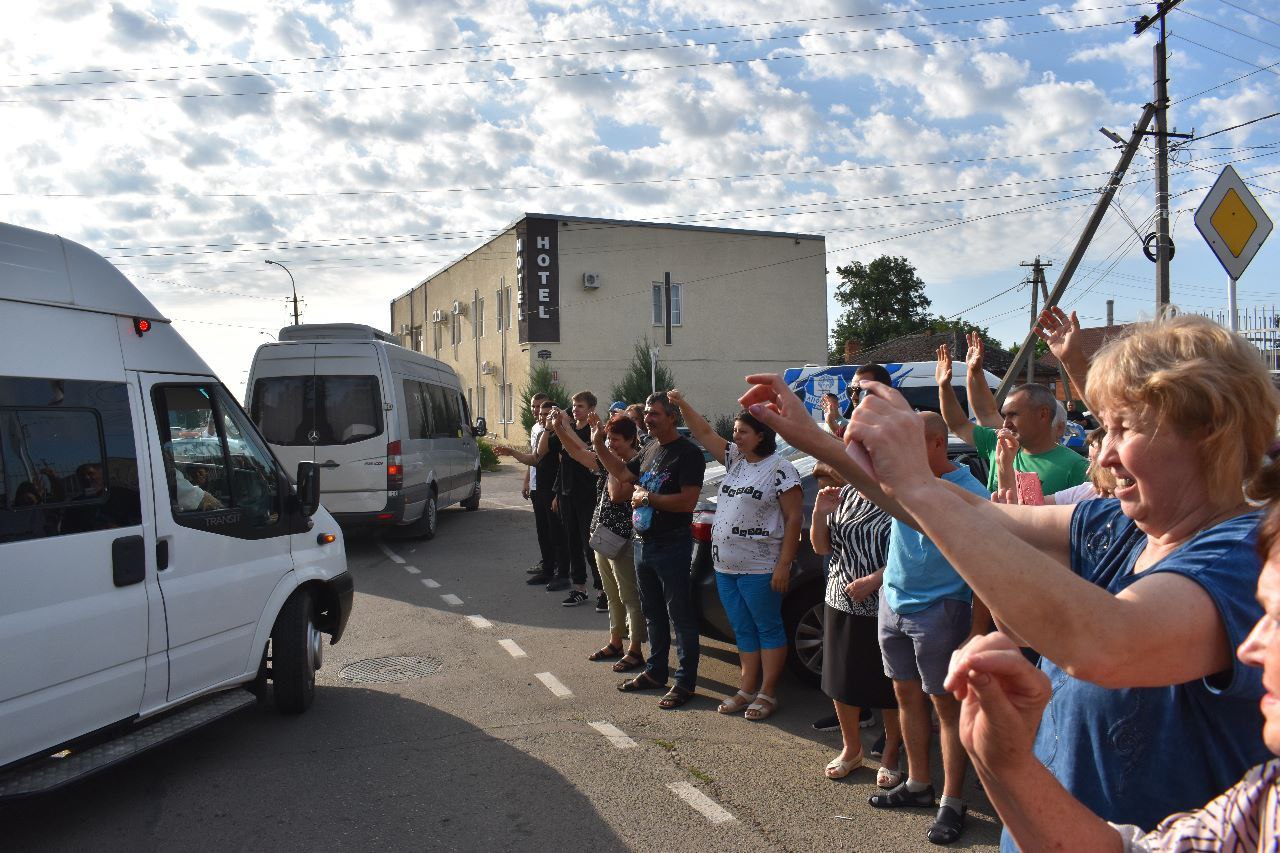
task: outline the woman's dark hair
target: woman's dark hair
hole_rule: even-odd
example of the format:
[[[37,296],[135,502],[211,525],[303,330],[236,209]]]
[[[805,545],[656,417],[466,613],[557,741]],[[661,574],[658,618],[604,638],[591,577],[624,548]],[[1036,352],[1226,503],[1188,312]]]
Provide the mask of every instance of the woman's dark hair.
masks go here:
[[[620,436],[626,440],[635,443],[637,438],[637,427],[634,421],[624,413],[617,413],[606,424],[606,431]]]
[[[855,377],[860,377],[873,380],[892,387],[892,381],[890,373],[883,365],[876,363],[868,363],[859,366],[855,371]]]
[[[735,416],[735,421],[741,422],[759,434],[760,440],[755,452],[762,457],[767,457],[775,453],[777,449],[777,439],[775,431],[765,425],[744,409]]]

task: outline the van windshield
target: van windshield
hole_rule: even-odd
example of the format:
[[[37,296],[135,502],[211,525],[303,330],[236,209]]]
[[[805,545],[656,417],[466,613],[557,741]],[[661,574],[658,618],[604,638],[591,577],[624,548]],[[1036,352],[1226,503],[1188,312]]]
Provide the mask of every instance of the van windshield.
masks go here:
[[[250,408],[251,416],[269,443],[284,446],[329,445],[351,444],[372,438],[383,433],[382,402],[378,379],[374,376],[321,376],[263,377],[255,382]]]

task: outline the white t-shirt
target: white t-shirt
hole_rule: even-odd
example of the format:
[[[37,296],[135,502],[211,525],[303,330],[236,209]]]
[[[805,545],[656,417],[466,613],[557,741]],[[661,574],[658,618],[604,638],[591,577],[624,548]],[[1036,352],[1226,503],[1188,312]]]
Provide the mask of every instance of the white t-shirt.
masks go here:
[[[749,462],[731,441],[726,448],[725,464],[726,472],[720,486],[712,532],[712,551],[713,563],[717,571],[736,574],[766,574],[772,572],[779,556],[785,525],[778,498],[786,491],[800,485],[799,473],[789,461],[773,455],[755,463]]]
[[[1055,505],[1073,505],[1086,500],[1096,499],[1100,496],[1092,482],[1086,482],[1052,494],[1046,502]]]
[[[531,452],[536,454],[541,436],[545,429],[542,424],[535,421],[530,433],[530,448]],[[537,470],[535,466],[529,466],[529,491],[536,491]]]

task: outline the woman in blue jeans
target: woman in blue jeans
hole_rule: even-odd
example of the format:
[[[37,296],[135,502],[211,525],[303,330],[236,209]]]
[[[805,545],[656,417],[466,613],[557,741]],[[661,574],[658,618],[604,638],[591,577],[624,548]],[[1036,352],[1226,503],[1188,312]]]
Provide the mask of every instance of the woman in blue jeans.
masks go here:
[[[726,469],[717,497],[717,506],[712,531],[712,553],[718,592],[733,629],[742,665],[738,692],[718,707],[720,714],[743,713],[747,720],[763,721],[777,709],[777,683],[786,662],[787,643],[781,612],[781,599],[788,586],[802,528],[803,499],[798,472],[792,464],[776,454],[776,434],[744,410],[734,420],[733,441],[723,439],[677,390],[667,395],[678,406],[694,438]]]

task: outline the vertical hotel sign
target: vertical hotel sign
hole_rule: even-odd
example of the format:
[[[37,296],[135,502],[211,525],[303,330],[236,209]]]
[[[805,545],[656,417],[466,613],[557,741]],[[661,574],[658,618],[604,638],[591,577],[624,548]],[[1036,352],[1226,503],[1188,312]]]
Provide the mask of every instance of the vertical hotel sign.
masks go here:
[[[519,313],[519,342],[560,342],[559,281],[557,236],[558,220],[526,218],[517,227],[517,258]]]

